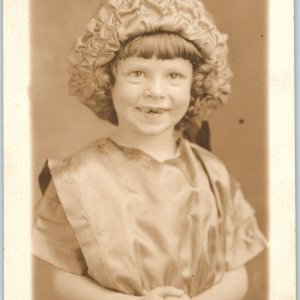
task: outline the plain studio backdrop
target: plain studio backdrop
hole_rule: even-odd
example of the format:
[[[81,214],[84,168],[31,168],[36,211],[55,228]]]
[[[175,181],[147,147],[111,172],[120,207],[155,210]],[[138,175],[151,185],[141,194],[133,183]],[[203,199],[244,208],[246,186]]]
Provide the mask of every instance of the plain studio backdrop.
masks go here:
[[[267,154],[267,89],[266,85],[267,79],[267,28],[266,24],[267,8],[266,0],[241,1],[235,0],[205,0],[205,4],[215,18],[218,28],[229,35],[229,57],[234,76],[232,83],[232,93],[228,104],[216,112],[210,119],[212,151],[223,160],[231,173],[240,183],[247,198],[255,209],[259,225],[266,237],[268,232]],[[47,158],[61,159],[93,140],[106,136],[114,129],[111,125],[99,119],[87,108],[79,103],[76,98],[68,95],[67,59],[75,39],[83,34],[85,26],[98,9],[101,0],[31,0],[31,84],[30,91],[31,107],[33,182],[33,206],[41,195],[38,186],[37,178]],[[268,288],[267,255],[266,251],[247,264],[249,275],[249,290],[246,300],[267,300]],[[47,273],[35,276],[33,285],[35,300],[52,300],[51,280]],[[47,282],[48,290],[38,288],[42,280]]]

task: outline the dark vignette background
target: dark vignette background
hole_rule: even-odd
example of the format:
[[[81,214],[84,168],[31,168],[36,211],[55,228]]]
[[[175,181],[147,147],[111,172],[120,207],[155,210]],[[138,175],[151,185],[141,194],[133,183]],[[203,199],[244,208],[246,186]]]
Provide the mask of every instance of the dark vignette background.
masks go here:
[[[224,161],[233,176],[240,181],[242,188],[250,203],[254,206],[260,227],[266,235],[268,231],[267,166],[267,60],[267,0],[242,1],[238,0],[203,0],[210,11],[214,16],[219,29],[229,35],[230,63],[235,76],[232,81],[232,93],[228,105],[216,112],[210,121],[212,146],[212,151]],[[107,135],[113,129],[109,124],[96,118],[93,113],[77,102],[75,98],[68,96],[67,83],[67,58],[75,38],[82,34],[86,24],[95,13],[101,0],[31,0],[31,78],[30,97],[31,101],[32,147],[34,205],[40,196],[36,178],[47,158],[61,159],[91,141]],[[266,252],[247,264],[250,278],[248,295],[245,300],[266,300],[268,287],[267,256]],[[33,285],[35,300],[53,300],[50,274],[34,276]],[[43,290],[38,286],[44,286]]]

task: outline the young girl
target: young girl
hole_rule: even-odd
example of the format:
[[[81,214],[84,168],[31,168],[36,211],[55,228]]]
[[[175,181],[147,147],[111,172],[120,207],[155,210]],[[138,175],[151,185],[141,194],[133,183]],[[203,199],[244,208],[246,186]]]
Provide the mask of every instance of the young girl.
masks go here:
[[[244,264],[265,249],[265,240],[257,226],[253,210],[243,196],[238,184],[231,178],[223,164],[211,153],[183,138],[184,133],[192,139],[196,136],[195,127],[208,117],[210,113],[224,103],[230,90],[229,82],[231,75],[227,60],[226,36],[218,31],[212,19],[199,0],[110,0],[88,24],[86,32],[77,42],[70,57],[71,92],[100,117],[116,125],[116,129],[110,137],[96,141],[70,156],[62,162],[49,160],[41,177],[45,194],[36,207],[36,220],[33,230],[33,253],[50,264],[55,290],[53,299],[125,299],[157,300],[162,299],[204,299],[242,299],[247,289],[247,275]]]

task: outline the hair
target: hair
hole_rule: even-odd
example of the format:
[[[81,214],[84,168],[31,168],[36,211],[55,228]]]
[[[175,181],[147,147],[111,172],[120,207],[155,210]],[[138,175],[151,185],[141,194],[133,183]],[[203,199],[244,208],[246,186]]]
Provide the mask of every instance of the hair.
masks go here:
[[[183,0],[161,1],[158,5],[156,0],[134,0],[130,1],[124,0],[108,0],[106,4],[101,7],[97,15],[90,20],[83,35],[77,39],[69,57],[70,66],[69,71],[71,76],[69,82],[70,94],[77,96],[80,101],[91,109],[97,116],[114,124],[118,124],[117,117],[111,97],[111,88],[115,82],[114,69],[118,60],[133,56],[145,58],[156,57],[160,59],[166,59],[181,58],[189,60],[192,64],[194,70],[190,105],[186,114],[178,125],[177,129],[186,127],[190,123],[206,120],[213,111],[227,102],[227,98],[230,91],[230,80],[232,76],[228,61],[227,35],[220,32],[217,28],[213,19],[201,1],[197,0],[181,1]],[[158,8],[154,10],[154,6]]]
[[[114,108],[111,96],[111,88],[115,82],[115,74],[114,70],[118,61],[131,57],[139,57],[147,59],[154,57],[158,59],[165,60],[180,58],[190,61],[194,70],[194,80],[191,92],[191,100],[189,108],[185,116],[177,127],[185,127],[185,123],[194,113],[194,103],[193,99],[199,94],[203,93],[202,88],[203,84],[199,83],[199,74],[204,75],[203,72],[205,69],[205,62],[199,51],[195,46],[195,45],[175,33],[165,32],[156,32],[154,33],[148,33],[137,37],[124,43],[111,61],[105,65],[95,69],[95,83],[97,87],[97,92],[88,99],[85,100],[85,104],[91,108],[100,118],[108,121],[116,125],[118,124],[117,115]]]
[[[211,65],[204,60],[200,52],[193,43],[186,40],[176,33],[170,32],[154,32],[144,34],[125,42],[112,60],[102,66],[96,67],[91,74],[86,74],[87,78],[91,81],[94,91],[90,96],[81,96],[84,104],[94,111],[99,118],[106,120],[118,126],[118,119],[111,96],[111,89],[115,82],[115,68],[118,61],[131,57],[151,58],[155,57],[163,60],[181,58],[190,61],[193,67],[194,73],[191,91],[191,101],[187,112],[180,122],[176,126],[177,129],[184,129],[196,115],[198,118],[201,111],[209,110],[211,106],[213,111],[217,106],[221,106],[221,102],[217,95],[219,92],[215,86],[218,79],[218,75]],[[227,91],[223,89],[223,97],[229,93],[230,85]],[[209,89],[215,92],[215,96],[209,93]],[[75,83],[78,85],[78,79]],[[70,85],[73,83],[71,79]],[[74,87],[78,89],[78,86]]]
[[[154,33],[148,33],[138,37],[132,40],[127,41],[116,55],[116,59],[122,60],[133,56],[140,57],[145,59],[155,57],[158,59],[165,60],[179,58],[185,59],[190,61],[194,65],[204,62],[200,53],[194,45],[177,34],[170,32],[156,32]]]

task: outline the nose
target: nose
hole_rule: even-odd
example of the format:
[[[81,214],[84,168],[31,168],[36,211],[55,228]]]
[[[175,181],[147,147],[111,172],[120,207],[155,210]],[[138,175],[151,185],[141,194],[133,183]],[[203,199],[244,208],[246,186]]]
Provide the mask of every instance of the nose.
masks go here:
[[[145,92],[146,96],[148,97],[159,98],[163,98],[165,95],[165,86],[161,77],[159,76],[149,79]]]

